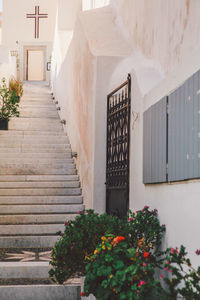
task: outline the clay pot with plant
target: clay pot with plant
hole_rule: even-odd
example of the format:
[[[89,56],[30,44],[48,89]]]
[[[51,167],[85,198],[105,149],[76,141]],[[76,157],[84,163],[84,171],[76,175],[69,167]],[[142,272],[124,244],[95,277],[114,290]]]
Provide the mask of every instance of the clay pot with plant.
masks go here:
[[[0,130],[8,130],[8,123],[11,117],[19,117],[19,98],[16,92],[17,91],[12,90],[12,92],[7,86],[5,78],[2,79],[2,83],[0,86]]]
[[[10,76],[9,83],[9,89],[11,93],[16,93],[17,96],[20,102],[20,99],[23,95],[23,84],[20,80],[16,80],[14,76],[12,76],[11,78]]]

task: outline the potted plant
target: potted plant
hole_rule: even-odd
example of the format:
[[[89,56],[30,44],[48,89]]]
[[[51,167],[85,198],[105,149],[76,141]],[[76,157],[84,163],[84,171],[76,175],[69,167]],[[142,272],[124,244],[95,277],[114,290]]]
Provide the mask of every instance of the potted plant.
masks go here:
[[[7,87],[5,78],[2,79],[2,84],[0,87],[0,130],[8,130],[8,123],[11,117],[19,117],[19,98],[15,91],[12,91]]]
[[[12,76],[9,80],[9,89],[11,93],[15,92],[19,99],[19,102],[23,94],[23,85],[21,81],[20,80],[16,80],[14,76]]]

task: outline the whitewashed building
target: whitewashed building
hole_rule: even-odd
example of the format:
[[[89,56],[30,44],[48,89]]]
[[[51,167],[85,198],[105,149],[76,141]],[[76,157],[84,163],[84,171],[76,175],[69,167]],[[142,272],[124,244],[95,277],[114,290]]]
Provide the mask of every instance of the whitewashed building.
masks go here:
[[[183,118],[191,118],[185,115],[171,116],[180,118],[178,127],[185,136],[175,146],[176,137],[171,141],[170,150],[179,145],[180,149],[170,154],[175,156],[176,161],[162,153],[158,143],[163,144],[164,136],[162,141],[155,140],[156,150],[149,154],[147,161],[143,157],[144,148],[143,139],[143,113],[164,97],[169,95],[200,69],[200,59],[199,55],[200,41],[200,24],[198,16],[200,9],[199,1],[168,1],[115,0],[111,1],[83,1],[85,11],[81,11],[81,1],[74,1],[70,16],[76,16],[75,21],[64,17],[70,1],[60,1],[58,5],[62,7],[57,17],[57,28],[55,36],[52,64],[52,88],[61,109],[61,117],[67,121],[66,128],[71,140],[73,151],[78,153],[77,163],[82,184],[85,204],[87,208],[93,208],[100,212],[106,211],[106,157],[107,95],[126,80],[129,72],[132,80],[131,89],[130,145],[129,162],[130,166],[129,189],[129,207],[133,210],[141,209],[145,204],[158,209],[161,222],[166,224],[167,230],[165,242],[167,246],[185,244],[191,256],[195,261],[194,250],[199,247],[200,239],[198,232],[200,221],[198,214],[200,206],[199,199],[200,183],[198,179],[200,177],[199,166],[195,173],[185,174],[180,169],[177,177],[166,179],[166,171],[173,173],[172,166],[178,162],[177,168],[182,167],[185,161],[190,162],[194,165],[199,164],[199,156],[198,152],[199,142],[197,123],[181,128],[185,123]],[[160,184],[155,178],[154,183],[144,184],[143,172],[157,172],[157,166],[153,169],[148,169],[152,160],[159,162],[161,154],[163,159],[165,178]],[[195,91],[190,90],[188,94],[180,94],[182,102],[188,97],[192,98]],[[191,130],[196,133],[189,141]],[[161,127],[160,123],[154,123],[155,128]],[[187,142],[192,144],[190,149],[186,147]],[[178,159],[179,152],[182,148],[183,152]],[[171,122],[168,126],[176,126]],[[199,83],[195,89],[199,90]],[[177,138],[180,131],[176,131]]]
[[[4,0],[2,45],[19,52],[20,66],[20,79],[27,81],[37,80],[49,82],[60,112],[60,119],[67,121],[63,128],[68,134],[73,152],[77,153],[76,162],[81,183],[86,208],[92,208],[101,213],[107,210],[122,212],[128,209],[137,210],[147,205],[158,210],[161,223],[166,225],[167,230],[164,243],[166,247],[185,245],[194,264],[198,264],[198,259],[193,252],[200,246],[199,226],[200,194],[200,124],[199,120],[200,104],[200,21],[199,17],[200,5],[199,0],[106,0],[19,0]],[[108,100],[112,102],[107,116]]]

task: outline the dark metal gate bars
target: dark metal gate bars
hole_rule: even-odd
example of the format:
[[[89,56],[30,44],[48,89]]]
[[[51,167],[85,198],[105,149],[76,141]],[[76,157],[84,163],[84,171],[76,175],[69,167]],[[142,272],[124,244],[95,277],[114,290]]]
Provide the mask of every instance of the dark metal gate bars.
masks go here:
[[[120,216],[121,217],[125,216],[129,208],[129,157],[130,135],[130,119],[131,97],[131,77],[129,73],[127,80],[107,96],[107,155],[106,178],[106,207],[107,213]]]

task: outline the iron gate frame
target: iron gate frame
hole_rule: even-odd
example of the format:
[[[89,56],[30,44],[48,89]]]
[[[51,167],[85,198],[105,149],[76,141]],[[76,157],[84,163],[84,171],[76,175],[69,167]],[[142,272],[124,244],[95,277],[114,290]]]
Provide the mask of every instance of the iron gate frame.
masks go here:
[[[110,93],[107,97],[107,122],[106,165],[106,213],[117,215],[121,217],[125,216],[127,214],[129,207],[129,195],[130,157],[130,134],[131,102],[131,76],[132,75],[128,74],[127,80]],[[111,211],[109,200],[109,196],[113,190],[120,191],[124,191],[125,195],[125,202],[124,210],[120,211]],[[120,130],[121,136],[119,133]]]

